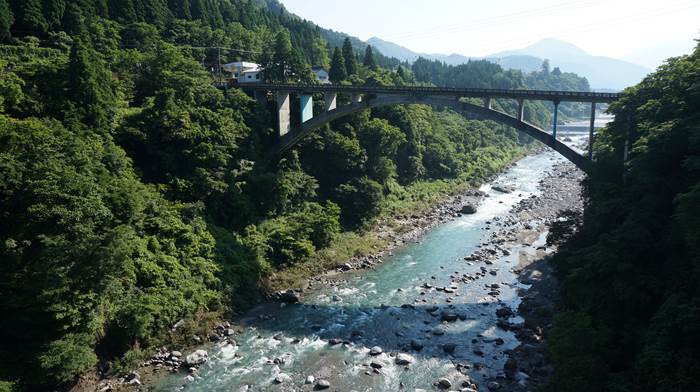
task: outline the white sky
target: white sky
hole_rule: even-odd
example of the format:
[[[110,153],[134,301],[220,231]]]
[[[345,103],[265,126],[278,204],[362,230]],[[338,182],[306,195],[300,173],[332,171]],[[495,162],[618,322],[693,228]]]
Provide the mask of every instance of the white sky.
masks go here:
[[[373,36],[397,43],[417,52],[438,53],[456,53],[473,56],[481,56],[505,50],[522,48],[543,38],[556,38],[573,43],[591,54],[622,58],[640,58],[644,50],[663,52],[686,52],[696,45],[694,39],[700,38],[700,0],[280,0],[289,11],[324,27],[347,33],[365,40]]]

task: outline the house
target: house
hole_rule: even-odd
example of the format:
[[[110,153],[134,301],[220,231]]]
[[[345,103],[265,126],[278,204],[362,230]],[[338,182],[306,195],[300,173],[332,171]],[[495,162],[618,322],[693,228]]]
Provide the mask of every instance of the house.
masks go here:
[[[235,62],[222,65],[222,69],[227,72],[231,73],[231,78],[239,83],[257,83],[262,82],[262,70],[259,64],[250,62],[241,61],[239,62]]]
[[[313,68],[312,66],[312,71],[316,77],[318,81],[322,84],[329,84],[331,83],[329,77],[328,71],[326,71],[323,67],[315,66]]]

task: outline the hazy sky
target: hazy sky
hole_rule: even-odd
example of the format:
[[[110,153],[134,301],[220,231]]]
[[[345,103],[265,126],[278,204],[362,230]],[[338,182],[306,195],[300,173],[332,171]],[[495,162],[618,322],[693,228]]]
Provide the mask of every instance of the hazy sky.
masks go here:
[[[700,0],[281,0],[288,10],[327,28],[348,33],[364,40],[374,36],[397,43],[417,52],[440,53],[457,53],[465,55],[479,56],[505,50],[524,47],[541,39],[551,37],[571,42],[591,54],[630,59],[640,63],[656,63],[655,57],[674,55],[689,51],[696,44],[693,40],[700,37]]]

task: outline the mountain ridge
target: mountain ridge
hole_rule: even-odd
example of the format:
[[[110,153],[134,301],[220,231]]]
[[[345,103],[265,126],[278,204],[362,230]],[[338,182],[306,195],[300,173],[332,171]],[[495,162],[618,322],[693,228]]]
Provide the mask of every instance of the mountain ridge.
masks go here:
[[[649,68],[623,60],[604,56],[597,56],[591,55],[571,43],[552,38],[546,38],[524,48],[499,52],[481,57],[472,57],[456,54],[419,53],[394,43],[373,37],[366,41],[383,54],[390,57],[395,57],[400,60],[412,62],[420,57],[444,62],[450,65],[458,65],[472,60],[485,59],[498,64],[505,68],[518,69],[524,72],[529,72],[539,69],[545,59],[549,60],[551,67],[558,67],[563,71],[576,73],[587,78],[592,88],[620,90],[637,83],[652,70]]]

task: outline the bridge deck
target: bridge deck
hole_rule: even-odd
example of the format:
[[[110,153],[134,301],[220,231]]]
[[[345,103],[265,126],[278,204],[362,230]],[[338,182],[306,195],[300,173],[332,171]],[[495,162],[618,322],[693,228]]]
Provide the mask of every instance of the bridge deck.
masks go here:
[[[287,91],[297,93],[322,93],[326,92],[339,93],[356,93],[390,95],[408,95],[441,96],[487,98],[500,98],[570,102],[587,102],[606,103],[616,101],[621,95],[617,93],[573,91],[528,90],[518,89],[493,89],[405,86],[400,87],[390,86],[349,86],[345,85],[279,84],[257,83],[253,84],[239,85],[241,89],[264,91]]]

